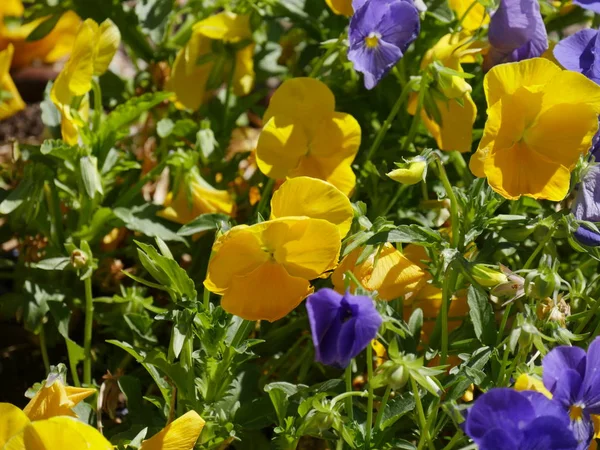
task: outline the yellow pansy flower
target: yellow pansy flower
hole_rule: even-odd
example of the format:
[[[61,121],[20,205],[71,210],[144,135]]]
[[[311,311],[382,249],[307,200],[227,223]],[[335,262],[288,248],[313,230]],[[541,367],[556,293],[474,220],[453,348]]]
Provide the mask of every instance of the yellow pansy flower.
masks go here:
[[[194,411],[189,411],[168,425],[162,430],[151,438],[142,442],[140,450],[192,450],[206,422]]]
[[[354,213],[350,202],[347,196],[334,186],[322,180],[309,177],[299,177],[286,180],[274,194],[271,200],[271,219],[289,216],[305,216],[320,219],[324,219],[336,225],[342,238],[346,236],[351,226]]]
[[[11,43],[15,48],[15,56],[12,62],[12,68],[20,68],[28,66],[35,60],[40,60],[46,63],[52,63],[67,55],[70,51],[73,44],[76,32],[81,20],[73,11],[67,11],[61,16],[51,32],[41,39],[29,42],[26,37],[48,18],[39,18],[27,23],[5,23],[4,18],[8,17],[12,19],[22,19],[24,8],[21,0],[3,0],[0,5],[0,50],[5,50]]]
[[[108,19],[99,25],[91,19],[87,19],[80,25],[72,50],[71,56],[56,79],[51,89],[50,98],[59,110],[62,116],[61,127],[63,139],[71,145],[77,144],[78,134],[77,129],[86,123],[89,112],[87,93],[91,90],[93,77],[102,75],[106,71],[120,44],[120,32],[114,23]],[[76,110],[72,108],[76,102],[80,102]]]
[[[365,289],[378,292],[380,299],[389,301],[399,297],[406,297],[412,295],[420,289],[425,280],[426,272],[407,258],[390,243],[385,243],[379,252],[372,253],[364,262],[357,265],[357,261],[364,248],[358,248],[347,255],[333,273],[332,280],[335,290],[341,293],[345,292],[344,274],[348,271],[352,272]],[[357,284],[350,282],[350,290],[353,292]]]
[[[490,18],[486,11],[484,6],[477,0],[448,0],[450,8],[454,11],[458,20],[461,20],[461,24],[464,29],[472,32],[489,23]]]
[[[343,15],[348,17],[353,15],[352,0],[325,0],[330,9],[337,15]]]
[[[517,199],[523,195],[535,198],[559,201],[565,197],[569,189],[570,175],[580,156],[588,152],[592,139],[598,128],[597,116],[600,112],[600,87],[579,73],[563,70],[549,60],[542,58],[534,58],[515,63],[503,64],[494,67],[485,75],[484,86],[488,107],[488,117],[478,150],[470,160],[470,168],[477,177],[486,177],[492,189],[508,199]]]
[[[283,83],[275,92],[263,119],[265,125],[258,140],[256,157],[259,169],[270,178],[279,179],[307,176],[326,180],[348,196],[354,188],[356,179],[351,167],[361,142],[361,130],[359,124],[351,115],[335,111],[335,100],[333,94],[325,84],[312,78],[294,78]]]
[[[252,34],[249,15],[239,15],[226,11],[207,18],[195,24],[190,40],[183,49],[179,51],[176,57],[167,89],[175,93],[177,103],[188,109],[195,110],[201,105],[207,92],[219,86],[208,84],[214,69],[222,72],[215,82],[221,83],[227,81],[233,67],[233,90],[236,96],[241,96],[249,94],[253,88],[255,76],[253,59],[255,44],[251,41]],[[221,52],[213,52],[214,42],[223,42],[227,47]],[[228,56],[228,52],[234,52],[233,57]]]
[[[186,176],[178,191],[175,195],[169,193],[165,202],[165,208],[158,213],[159,216],[180,224],[187,224],[200,215],[208,213],[220,213],[235,216],[236,204],[231,193],[225,190],[218,190],[212,186],[202,178],[196,166],[194,166]]]
[[[24,413],[31,421],[45,419],[57,416],[69,416],[74,417],[77,415],[71,410],[75,405],[96,392],[96,389],[79,388],[64,385],[61,381],[57,379],[50,384],[46,382],[29,402],[23,410]]]
[[[6,49],[0,52],[0,120],[5,119],[24,109],[26,105],[22,99],[11,77],[9,72],[14,51],[14,47],[10,45]]]
[[[63,450],[67,448],[73,449],[108,450],[113,448],[109,441],[104,438],[96,429],[71,417],[53,417],[43,420],[31,421],[24,412],[12,404],[0,403],[0,448],[7,450]]]
[[[448,151],[455,150],[462,152],[467,152],[471,150],[472,136],[472,129],[477,113],[476,106],[471,97],[470,93],[472,89],[463,77],[453,75],[447,85],[438,87],[446,100],[433,97],[441,118],[441,124],[437,123],[434,118],[429,116],[423,107],[421,111],[421,119],[436,141],[439,149]],[[478,52],[479,48],[474,50],[469,48],[470,36],[462,34],[448,34],[442,37],[425,55],[421,63],[421,69],[425,68],[434,61],[439,61],[442,65],[458,72],[464,72],[460,64],[466,58],[472,57],[473,51]],[[417,95],[412,93],[408,107],[409,113],[414,115],[417,108]]]
[[[248,320],[263,320],[273,321],[283,317],[291,311],[313,291],[309,280],[318,278],[334,268],[337,262],[341,245],[341,239],[337,226],[326,220],[310,218],[305,216],[279,218],[249,226],[243,225],[237,226],[218,238],[213,246],[213,255],[209,263],[207,277],[204,284],[207,289],[222,296],[221,305],[226,311]]]

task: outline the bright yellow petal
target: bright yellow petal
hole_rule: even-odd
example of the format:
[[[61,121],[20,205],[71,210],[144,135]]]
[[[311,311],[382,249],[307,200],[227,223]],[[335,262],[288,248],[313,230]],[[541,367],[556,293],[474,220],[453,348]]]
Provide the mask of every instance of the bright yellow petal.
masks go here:
[[[96,389],[75,387],[69,386],[65,386],[65,391],[68,398],[73,404],[77,404],[97,392]]]
[[[80,26],[70,58],[63,69],[68,85],[69,92],[74,96],[79,96],[83,95],[91,90],[91,85],[94,68],[94,49],[96,33],[98,26],[93,20],[88,19]]]
[[[485,8],[478,0],[449,0],[449,6],[455,13],[458,20],[462,20],[461,24],[466,30],[474,31],[478,29],[489,22],[489,15],[486,13]]]
[[[11,98],[4,100],[0,100],[0,120],[5,119],[24,109],[26,105],[22,99],[9,73],[9,69],[11,64],[14,49],[12,45],[9,45],[8,48],[0,53],[0,90],[10,94]]]
[[[344,237],[348,232],[352,223],[353,211],[350,201],[339,189],[329,183],[318,179],[307,177],[298,177],[287,180],[274,194],[271,200],[271,217],[276,218],[288,216],[304,216],[326,220],[338,226],[340,236]]]
[[[46,38],[42,39],[44,48],[42,55],[44,63],[52,63],[57,61],[70,53],[75,41],[76,31],[80,27],[81,20],[75,12],[71,11],[67,11],[62,15],[54,29]]]
[[[353,155],[342,161],[336,156],[328,158],[318,157],[312,154],[301,158],[297,167],[289,173],[289,177],[305,176],[322,179],[330,183],[336,187],[346,195],[350,196],[356,184],[356,177],[350,165],[355,156]]]
[[[486,177],[484,169],[485,165],[485,161],[489,153],[489,148],[479,149],[474,153],[472,155],[469,162],[469,167],[471,171],[476,177],[480,178],[484,178]]]
[[[591,146],[592,140],[598,128],[598,115],[592,108],[585,104],[559,104],[542,113],[535,124],[525,132],[524,139],[528,147],[549,159],[571,169],[575,166],[580,156],[587,153]]]
[[[430,259],[424,247],[419,245],[413,244],[409,244],[403,248],[403,253],[405,257],[415,264],[425,270],[428,266]]]
[[[599,439],[600,437],[600,415],[598,415],[592,414],[591,417],[593,424],[595,432],[594,437],[594,439]],[[593,446],[590,446],[590,450],[592,450]],[[594,441],[591,443],[593,444],[596,442]]]
[[[95,45],[93,67],[93,74],[99,76],[106,72],[108,67],[119,47],[121,38],[120,32],[118,28],[110,19],[106,19],[99,27],[94,38]]]
[[[547,397],[547,398],[552,399],[552,395],[545,387],[543,383],[540,379],[534,377],[527,374],[521,374],[517,379],[513,388],[518,391],[535,391],[541,393]]]
[[[325,220],[302,217],[285,217],[270,221],[263,233],[263,242],[272,254],[274,259],[286,269],[290,275],[310,280],[320,277],[325,272],[334,269],[337,263],[341,246],[341,238],[337,226]]]
[[[271,322],[282,318],[299,305],[301,301],[311,293],[310,283],[303,278],[291,276],[282,265],[269,261],[261,265],[253,271],[244,276],[234,277],[230,287],[225,293],[221,301],[221,306],[230,313],[248,320],[267,320]]]
[[[0,403],[0,448],[3,448],[4,444],[13,436],[21,432],[30,421],[22,410],[12,404],[6,403]]]
[[[238,15],[231,12],[225,11],[207,18],[195,24],[193,28],[193,32],[212,39],[222,40],[233,43],[252,38],[252,32],[250,26],[250,17],[247,15]]]
[[[294,169],[299,165],[300,158],[308,152],[308,139],[304,128],[298,124],[293,118],[282,115],[278,115],[270,119],[264,127],[259,137],[257,145],[256,154],[257,163],[259,168],[263,173],[271,178],[279,179],[286,178],[290,173]]]
[[[249,227],[244,225],[234,227],[226,233],[218,238],[213,247],[213,255],[209,262],[206,280],[204,284],[206,288],[215,293],[223,293],[229,288],[234,277],[243,275],[251,272],[269,259],[269,254],[263,250],[262,233],[269,222],[265,222]]]
[[[388,242],[383,248],[379,255],[375,254],[371,255],[362,265],[362,269],[359,273],[359,280],[363,282],[365,288],[372,290],[377,290],[381,299],[386,300],[390,300],[410,294],[413,294],[420,289],[425,280],[425,272],[417,265],[413,263],[390,244]]]
[[[326,84],[313,78],[303,77],[287,80],[276,90],[271,99],[267,110],[263,119],[265,123],[272,117],[286,116],[291,121],[304,127],[309,136],[314,135],[315,131],[322,123],[324,119],[329,117],[333,114],[335,107],[335,99],[332,92]]]
[[[442,126],[438,124],[423,111],[422,118],[425,125],[436,141],[439,149],[448,151],[455,150],[462,152],[469,152],[471,149],[473,124],[475,120],[477,112],[475,104],[468,93],[462,97],[464,104],[462,107],[454,98],[445,102],[436,99],[436,104],[440,113],[442,121]]]
[[[336,14],[345,16],[349,17],[353,15],[352,0],[325,0],[330,9]]]
[[[566,104],[582,106],[586,105],[595,111],[596,114],[600,114],[600,86],[586,77],[581,73],[563,70],[552,78],[545,91],[543,100],[542,111],[546,111],[554,106]]]
[[[235,69],[233,79],[233,91],[236,96],[244,96],[249,94],[252,90],[254,86],[255,75],[253,58],[254,54],[255,44],[250,44],[237,52],[235,58],[236,58]]]
[[[189,411],[168,425],[160,432],[149,439],[142,442],[140,450],[191,450],[194,446],[206,422],[194,411]]]
[[[0,21],[3,16],[16,17],[21,17],[24,12],[24,8],[21,0],[3,0],[0,6]]]
[[[354,117],[348,114],[335,112],[330,120],[324,120],[316,130],[309,143],[311,153],[318,157],[346,159],[355,156],[359,148],[361,141],[361,129],[358,123]]]
[[[331,276],[331,280],[336,291],[343,294],[346,290],[346,284],[344,281],[344,276],[348,271],[354,274],[357,272],[356,263],[363,248],[358,248],[345,256],[336,268]],[[357,286],[351,279],[348,285],[351,292],[354,292]]]
[[[64,386],[60,380],[55,380],[51,386],[44,385],[35,395],[26,406],[23,411],[29,419],[33,421],[51,418],[57,416],[68,416],[75,417],[75,413],[71,410],[75,406],[75,402],[71,401]]]
[[[546,199],[554,201],[562,201],[568,192],[570,180],[570,171],[564,166],[551,162],[534,152],[521,142],[508,149],[503,149],[489,155],[485,160],[484,169],[491,188],[507,199],[518,199],[522,194],[538,199]],[[531,168],[536,168],[533,172]]]
[[[562,72],[559,66],[544,58],[533,58],[513,63],[501,64],[493,67],[486,75],[484,79],[484,86],[488,107],[491,106],[504,96],[508,94],[512,94],[521,87],[528,87],[530,91],[535,92],[543,90],[544,86]],[[562,88],[557,87],[560,91]]]

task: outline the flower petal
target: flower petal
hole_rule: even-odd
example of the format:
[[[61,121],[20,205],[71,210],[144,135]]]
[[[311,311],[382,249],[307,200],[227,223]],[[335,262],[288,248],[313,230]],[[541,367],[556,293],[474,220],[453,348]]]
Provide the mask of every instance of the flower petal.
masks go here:
[[[592,165],[589,168],[580,185],[573,208],[573,213],[576,219],[594,222],[600,222],[600,165]]]
[[[173,421],[157,434],[142,442],[140,450],[192,450],[206,422],[196,412],[192,410]]]
[[[586,405],[592,413],[596,414],[600,413],[600,338],[596,337],[588,347],[587,354],[585,372],[582,389],[582,397]]]
[[[207,17],[193,26],[193,32],[204,36],[211,39],[221,40],[233,43],[252,38],[252,31],[250,25],[250,16],[246,15],[240,15],[227,11]]]
[[[596,114],[600,114],[600,86],[580,73],[564,70],[554,76],[550,85],[557,88],[547,89],[543,98],[542,111],[546,111],[556,105],[560,105],[569,104],[579,106],[588,105]]]
[[[589,69],[593,65],[594,59],[593,49],[598,35],[598,31],[591,29],[584,29],[562,40],[554,47],[553,52],[554,56],[563,67],[569,70],[582,73]]]
[[[230,313],[248,320],[267,320],[271,322],[280,319],[296,308],[305,297],[310,294],[311,290],[309,282],[303,278],[291,276],[282,265],[270,261],[262,264],[252,272],[233,277],[231,282],[221,301],[221,306]]]
[[[13,436],[15,435],[25,428],[30,422],[27,416],[20,408],[8,403],[0,403],[0,448],[3,448],[5,443]]]
[[[519,444],[513,439],[518,436],[511,435],[505,431],[498,428],[496,428],[489,431],[483,438],[478,446],[479,450],[513,450],[519,448]]]
[[[30,420],[35,421],[50,418],[56,416],[69,416],[74,417],[76,416],[72,409],[76,403],[70,400],[66,391],[65,387],[60,380],[55,380],[52,384],[42,386],[26,406],[23,410]]]
[[[289,177],[306,176],[322,179],[330,183],[336,187],[346,195],[350,196],[356,184],[356,177],[350,165],[355,156],[353,154],[345,159],[340,161],[339,157],[335,156],[327,158],[323,157],[319,157],[312,154],[301,158],[298,167],[290,172]]]
[[[235,59],[236,60],[233,79],[233,88],[235,96],[244,96],[249,94],[252,90],[254,86],[255,76],[253,56],[256,45],[253,43],[236,52]]]
[[[550,392],[554,394],[562,378],[565,377],[565,372],[570,369],[579,375],[580,380],[583,380],[586,366],[586,354],[583,349],[576,347],[559,346],[551,350],[544,358],[542,362],[543,370],[543,381],[545,386]]]
[[[573,434],[569,429],[562,421],[555,417],[546,415],[535,419],[523,430],[523,437],[520,443],[519,449],[540,449],[555,450],[574,449],[577,444],[577,442]]]
[[[107,71],[108,67],[119,47],[121,39],[120,32],[118,28],[110,19],[106,19],[99,27],[95,37],[95,51],[93,65],[93,73],[97,76],[101,75]]]
[[[319,179],[308,177],[298,177],[287,180],[274,194],[271,200],[271,218],[290,216],[303,216],[326,220],[337,226],[340,232],[340,236],[344,237],[349,231],[354,215],[351,203],[343,193],[331,184]]]
[[[575,231],[574,236],[581,244],[589,246],[600,246],[600,234],[594,231],[590,230],[583,226],[579,226],[577,230]]]
[[[323,288],[308,297],[306,304],[311,330],[313,343],[315,348],[315,360],[327,365],[334,365],[339,359],[337,353],[337,344],[339,332],[342,326],[342,322],[339,314],[342,297],[343,296],[328,288]]]
[[[342,300],[342,305],[346,304],[352,311],[352,318],[342,324],[338,339],[338,354],[340,359],[338,362],[341,367],[346,367],[354,357],[364,350],[377,335],[378,330],[382,323],[382,319],[377,311],[371,298],[364,296],[354,296],[346,293]]]
[[[351,45],[347,55],[348,59],[353,62],[356,71],[363,73],[364,77],[364,84],[367,89],[373,89],[379,82],[403,56],[402,51],[394,45],[380,39],[376,47],[367,47],[364,41],[359,41]]]

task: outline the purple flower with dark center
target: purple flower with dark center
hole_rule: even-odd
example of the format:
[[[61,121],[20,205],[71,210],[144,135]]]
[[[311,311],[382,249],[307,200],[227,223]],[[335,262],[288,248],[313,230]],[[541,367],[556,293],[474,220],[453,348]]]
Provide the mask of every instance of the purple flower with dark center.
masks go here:
[[[598,39],[599,31],[590,29],[584,29],[560,41],[553,50],[554,55],[560,64],[567,69],[581,73],[593,81],[600,84],[600,39]],[[595,56],[598,55],[598,60]]]
[[[573,213],[576,219],[589,222],[600,222],[600,165],[591,165],[588,170],[579,186],[579,190],[573,206]],[[600,246],[600,234],[596,231],[584,225],[580,225],[574,234],[575,238],[584,245],[593,246]]]
[[[348,59],[353,62],[355,70],[363,73],[365,87],[372,90],[379,82],[403,56],[407,48],[417,37],[420,30],[420,21],[418,11],[411,0],[353,0],[353,7],[355,12],[350,21],[349,30],[349,44]]]
[[[566,412],[555,402],[546,398],[543,394],[531,391],[523,391],[519,392],[508,388],[496,388],[489,391],[478,398],[468,412],[464,428],[465,432],[478,446],[479,450],[576,450],[577,442],[569,428],[569,418]]]
[[[491,47],[485,58],[484,69],[488,70],[498,64],[519,61],[540,56],[548,49],[548,40],[545,26],[540,11],[538,0],[501,0],[498,9],[492,17],[490,21],[488,36]]]
[[[346,367],[354,357],[360,353],[376,336],[383,319],[377,311],[371,298],[364,296],[355,296],[347,293],[343,296],[331,289],[324,288],[308,297],[306,304],[315,350],[315,359],[324,364],[342,368]]]
[[[577,347],[561,346],[555,348],[548,353],[542,361],[544,386],[553,394],[553,401],[559,403],[570,416],[570,427],[578,442],[577,450],[586,450],[592,440],[594,429],[590,414],[600,414],[600,338],[596,338],[590,345],[587,353],[582,349]]]

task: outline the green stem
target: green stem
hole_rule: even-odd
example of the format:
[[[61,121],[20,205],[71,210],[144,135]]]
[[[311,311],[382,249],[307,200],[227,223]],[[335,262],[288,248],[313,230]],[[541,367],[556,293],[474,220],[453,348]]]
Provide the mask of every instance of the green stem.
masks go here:
[[[46,375],[50,374],[50,366],[46,340],[44,324],[42,323],[39,334],[39,338],[40,348],[45,369]]]
[[[452,294],[450,291],[450,285],[454,276],[454,270],[449,266],[444,275],[444,278],[442,288],[441,322],[441,351],[440,364],[445,366],[448,355],[449,343],[448,318],[450,302],[450,297]]]
[[[256,322],[247,320],[243,320],[243,323],[239,327],[230,344],[232,348],[237,348],[241,344],[244,339],[246,339],[254,327]]]
[[[224,109],[223,122],[222,126],[225,131],[228,129],[228,125],[230,104],[231,97],[233,89],[233,82],[236,66],[236,61],[234,56],[230,73],[228,79],[226,89],[226,93],[224,105]]]
[[[375,421],[375,429],[380,429],[381,423],[385,409],[391,393],[391,387],[389,384],[386,388],[384,395],[379,408],[378,411]]]
[[[345,380],[346,392],[353,392],[352,383],[352,360],[345,371]],[[346,411],[348,418],[352,421],[354,420],[353,411],[353,400],[351,396],[349,396],[345,399],[346,403]]]
[[[414,81],[411,81],[405,85],[385,121],[379,130],[373,143],[368,151],[365,162],[371,160],[380,146],[387,132],[391,127],[392,122],[395,118],[414,86]]]
[[[426,423],[425,415],[418,388],[418,386],[414,378],[410,377],[411,386],[413,391],[419,422],[419,426],[421,431],[421,435],[418,446],[418,450],[422,449],[424,444],[429,441],[429,435]]]
[[[499,375],[498,374],[497,386],[500,387],[504,385],[504,382],[503,382],[505,374],[507,362],[508,362],[508,357],[510,353],[510,349],[508,343],[505,343],[505,348],[503,353],[503,357],[501,363]]]
[[[385,217],[397,202],[405,191],[407,190],[408,186],[409,185],[402,185],[397,191],[396,193],[385,209],[382,213],[383,214],[380,215]]]
[[[461,177],[465,186],[469,186],[472,182],[473,178],[464,158],[460,152],[456,151],[451,151],[453,152],[449,152],[449,158],[450,160]]]
[[[455,447],[455,446],[459,440],[463,437],[463,434],[461,430],[458,430],[448,443],[443,449],[444,450],[450,450]]]
[[[600,301],[595,301],[594,305],[589,310],[582,321],[580,322],[575,330],[575,334],[579,334],[583,331],[585,327],[596,313],[597,313],[598,309],[600,306]]]
[[[92,88],[94,103],[94,109],[93,130],[96,131],[99,129],[101,121],[102,111],[102,97],[100,84],[98,79],[92,79]]]
[[[77,362],[71,358],[69,354],[69,365],[74,384],[75,387],[81,387],[81,384],[77,370]]]
[[[461,232],[460,234],[459,228],[460,224],[459,219],[458,203],[449,180],[443,164],[440,158],[436,155],[435,159],[439,174],[441,180],[449,200],[450,200],[450,206],[452,234],[452,247],[460,250]]]
[[[62,213],[60,209],[60,202],[57,189],[53,180],[51,180],[45,184],[44,189],[49,210],[51,217],[51,235],[56,247],[62,249],[64,242]]]
[[[208,310],[210,303],[210,291],[205,287],[204,286],[203,293],[203,305],[206,311],[207,310]]]
[[[336,43],[329,48],[316,63],[315,65],[309,74],[309,77],[314,78],[318,77],[322,67],[326,60],[332,55],[334,51],[338,49],[339,45],[344,37],[345,33],[341,33]]]
[[[509,303],[506,308],[503,315],[499,330],[497,337],[496,347],[500,344],[503,338],[502,337],[504,333],[508,319],[510,315],[511,309],[513,303]]]
[[[91,347],[92,339],[92,329],[94,308],[92,294],[92,280],[90,275],[84,280],[85,294],[85,315],[84,338],[84,372],[83,379],[84,384],[90,386],[92,381],[91,371],[92,363]]]
[[[140,192],[142,187],[155,176],[161,173],[167,164],[167,160],[163,160],[163,161],[153,168],[148,173],[138,180],[138,182],[131,187],[120,197],[115,201],[114,207],[125,206]]]
[[[271,178],[269,178],[262,191],[260,200],[257,206],[256,211],[256,216],[263,215],[264,209],[272,191],[274,186],[275,180]]]
[[[367,365],[368,387],[367,415],[366,423],[365,440],[365,450],[370,449],[371,445],[371,436],[373,416],[373,403],[374,397],[372,381],[373,383],[373,362],[372,347],[370,342],[366,348],[366,361]]]
[[[530,268],[535,258],[538,254],[542,250],[552,237],[556,227],[555,223],[548,231],[546,235],[538,245],[534,251],[530,256],[523,267],[523,270],[526,270]]]
[[[421,78],[419,91],[416,109],[409,130],[408,134],[402,146],[402,150],[404,151],[408,150],[409,146],[413,141],[415,136],[421,119],[420,116],[424,101],[424,97],[429,83],[428,80],[428,76],[424,74]]]

